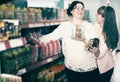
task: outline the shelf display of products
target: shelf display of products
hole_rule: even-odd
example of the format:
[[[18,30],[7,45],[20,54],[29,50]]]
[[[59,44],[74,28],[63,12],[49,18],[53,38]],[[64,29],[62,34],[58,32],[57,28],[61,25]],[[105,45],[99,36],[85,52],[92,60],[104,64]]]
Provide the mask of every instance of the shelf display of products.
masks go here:
[[[25,23],[26,24],[28,20],[27,21],[28,17],[26,8],[20,9],[22,8],[16,8],[14,13],[15,19],[19,19],[19,20],[21,24]]]
[[[61,56],[59,59],[57,56],[56,54],[56,59],[54,55],[54,59],[52,56],[51,58],[53,58],[53,60],[50,62],[47,61],[49,58],[44,61],[45,62],[46,60],[46,64],[44,63],[45,64],[41,66],[34,70],[31,70],[33,71],[26,73],[28,74],[24,74],[22,75],[23,79],[23,82],[66,82],[67,78],[66,80],[66,76],[64,68],[65,68],[64,63],[63,64],[64,59],[62,55]]]
[[[44,8],[40,7],[31,7],[27,8],[26,6],[22,7],[24,6],[16,6],[16,4],[15,4],[9,3],[11,4],[2,4],[0,7],[0,19],[18,19],[20,22],[20,24],[24,24],[35,23],[41,23],[45,22],[49,20],[52,21],[52,20],[56,21],[58,20],[62,21],[64,20],[68,20],[68,17],[66,13],[66,9],[49,8],[45,7]]]
[[[61,49],[59,40],[52,41],[52,39],[49,43],[45,44],[42,45],[41,52],[44,56],[43,55],[42,59],[58,54],[61,53]]]
[[[31,46],[32,48],[32,55],[33,61],[32,59],[33,62],[31,63],[34,63],[40,61],[44,59],[49,58],[55,55],[59,55],[61,52],[61,48],[60,41],[58,40],[54,40],[56,41],[51,41],[45,44],[40,44],[39,41],[37,42],[35,46]]]
[[[48,68],[44,69],[40,72],[39,72],[37,77],[38,81],[39,82],[64,82],[65,78],[66,78],[64,68],[65,67],[64,64],[59,64],[57,65],[58,64],[54,65]]]
[[[1,73],[10,73],[20,75],[27,72],[28,71],[30,71],[38,67],[53,61],[62,56],[63,55],[58,55],[61,54],[61,47],[60,42],[59,40],[51,41],[47,43],[40,46],[36,44],[30,44],[27,37],[26,38],[26,34],[24,38],[23,37],[22,35],[19,37],[22,37],[22,38],[16,37],[14,37],[10,38],[10,36],[11,35],[15,34],[13,33],[18,34],[15,32],[20,32],[20,35],[22,31],[17,29],[11,31],[11,29],[9,29],[8,29],[3,32],[1,30],[1,35],[4,35],[4,33],[9,32],[9,33],[11,32],[11,34],[10,34],[7,40],[1,41],[0,46],[1,55],[0,56],[1,60],[0,64],[1,62]],[[13,27],[13,24],[16,25],[16,24],[10,22],[15,20],[8,20],[10,21],[6,20],[3,20],[1,24],[0,23],[1,28],[5,28],[5,29],[10,27],[11,28],[11,24]],[[39,32],[37,29],[37,33],[34,29],[33,31],[31,31],[29,35],[34,37],[36,38],[41,36],[40,30]],[[5,22],[8,21],[7,23]],[[25,30],[27,29],[22,29]],[[27,45],[28,43],[28,47]]]
[[[0,14],[1,16],[0,17],[5,17],[3,18],[5,19],[14,19],[14,13],[15,5],[11,3],[6,3],[8,4],[4,4],[0,5],[0,9],[2,13],[3,12],[5,14]],[[2,18],[1,18],[1,19],[2,19]]]
[[[61,49],[59,41],[52,41],[49,43],[46,44],[48,45],[43,45],[43,47],[41,47],[41,48],[35,45],[36,46],[29,45],[28,47],[27,45],[19,47],[16,47],[2,51],[0,56],[1,56],[1,65],[2,69],[1,67],[3,73],[14,73],[15,71],[19,71],[14,74],[20,73],[18,72],[24,68],[25,68],[25,70],[28,70],[36,68],[43,65],[56,59],[62,56],[63,55],[58,55],[61,53]],[[50,47],[51,45],[51,49]]]
[[[11,73],[21,68],[31,64],[31,58],[30,54],[31,52],[30,47],[26,46],[26,47],[21,46],[23,47],[20,47],[16,48],[1,52],[1,61],[2,59],[1,63],[1,67],[3,68],[1,68],[3,73]]]
[[[1,5],[0,8],[0,50],[0,74],[6,73],[7,74],[12,74],[21,76],[30,72],[36,69],[53,62],[54,61],[58,60],[58,59],[63,57],[63,55],[61,49],[61,42],[60,40],[50,41],[48,43],[44,44],[37,44],[32,42],[32,38],[30,41],[30,38],[31,36],[37,39],[37,38],[49,33],[53,31],[61,22],[69,20],[66,14],[65,15],[66,11],[65,9],[47,8],[37,8],[16,7],[16,6],[12,4],[13,8],[12,6],[13,9],[10,13],[9,9],[7,12],[7,8],[5,11],[4,9],[6,5]],[[62,72],[64,68],[62,69],[61,70],[61,74]],[[54,68],[57,68],[57,66],[54,66]],[[5,15],[2,14],[5,13]],[[51,68],[52,70],[54,69],[52,68]],[[57,75],[57,73],[54,74]],[[58,76],[53,76],[56,77]],[[40,77],[39,80],[40,82]]]
[[[0,42],[5,42],[3,41],[14,39],[22,37],[21,36],[21,28],[19,24],[19,20],[1,20],[0,23]],[[18,25],[15,24],[16,22],[17,24]]]

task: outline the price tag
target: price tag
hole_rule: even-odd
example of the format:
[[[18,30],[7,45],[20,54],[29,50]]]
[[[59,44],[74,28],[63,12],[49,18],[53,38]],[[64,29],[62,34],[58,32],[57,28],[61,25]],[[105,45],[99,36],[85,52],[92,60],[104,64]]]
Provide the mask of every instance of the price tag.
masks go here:
[[[54,23],[50,23],[50,25],[56,25]]]
[[[29,24],[29,28],[31,28],[35,27],[35,24]]]
[[[56,22],[55,21],[55,25],[58,25],[60,23]]]
[[[48,59],[47,60],[48,63],[52,61],[52,58],[50,58]]]
[[[24,68],[20,70],[19,70],[17,74],[18,75],[20,75],[26,73],[26,69]]]
[[[45,23],[45,26],[49,26],[50,24],[49,23]]]
[[[34,25],[36,26],[34,27],[40,27],[45,25],[43,23],[39,23]]]
[[[12,48],[15,47],[23,45],[22,39],[16,39],[14,40],[10,40],[10,45]]]
[[[1,44],[0,42],[0,51],[2,51],[6,49],[6,47],[3,41]]]

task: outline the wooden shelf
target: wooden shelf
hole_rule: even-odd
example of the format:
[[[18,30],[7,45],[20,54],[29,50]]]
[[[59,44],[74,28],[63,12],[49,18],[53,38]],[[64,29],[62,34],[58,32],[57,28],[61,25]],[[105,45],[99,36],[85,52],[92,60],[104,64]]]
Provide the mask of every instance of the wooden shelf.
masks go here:
[[[50,26],[59,25],[61,23],[56,23],[58,22],[54,23],[38,23],[30,24],[26,24],[21,26],[22,29],[27,28],[34,28],[41,27]]]
[[[25,24],[21,25],[21,27],[22,29],[27,28],[35,28],[39,27],[52,26],[58,25],[63,22],[66,21],[67,21],[69,20],[65,20],[63,21],[49,21],[45,22],[45,21],[37,23],[33,23]]]

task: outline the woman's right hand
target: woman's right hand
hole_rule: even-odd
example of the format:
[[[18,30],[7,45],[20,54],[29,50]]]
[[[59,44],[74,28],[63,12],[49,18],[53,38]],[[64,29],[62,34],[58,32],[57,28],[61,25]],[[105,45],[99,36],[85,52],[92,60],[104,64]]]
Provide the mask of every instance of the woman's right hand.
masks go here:
[[[98,57],[100,53],[100,51],[98,47],[93,47],[92,44],[93,46],[93,41],[95,40],[92,39],[88,41],[85,46],[85,49],[89,51],[95,55],[95,57]]]
[[[89,47],[89,51],[94,54],[95,57],[98,57],[100,53],[100,52],[99,48],[95,47]]]
[[[93,41],[93,39],[89,40],[85,45],[85,50],[89,50],[90,47],[92,47]]]

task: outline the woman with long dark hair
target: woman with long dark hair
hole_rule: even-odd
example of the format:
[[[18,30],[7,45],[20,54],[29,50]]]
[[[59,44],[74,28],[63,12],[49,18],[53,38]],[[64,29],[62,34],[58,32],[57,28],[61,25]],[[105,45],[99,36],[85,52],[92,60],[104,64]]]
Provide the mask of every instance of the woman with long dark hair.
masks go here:
[[[116,18],[115,9],[114,11],[113,7],[109,6],[101,6],[97,11],[97,22],[99,25],[99,29],[97,26],[96,30],[98,34],[100,42],[99,47],[100,54],[99,55],[97,58],[97,62],[100,74],[98,78],[98,82],[110,82],[111,77],[113,73],[114,65],[113,57],[112,53],[117,47],[117,46],[119,39],[119,34],[117,25]]]

